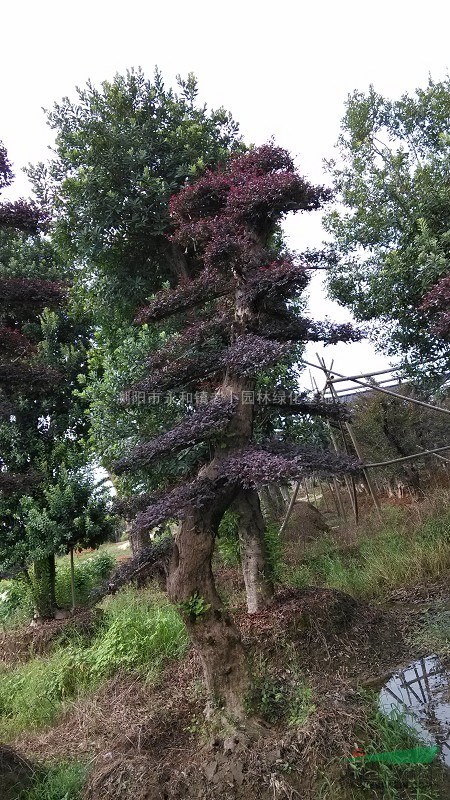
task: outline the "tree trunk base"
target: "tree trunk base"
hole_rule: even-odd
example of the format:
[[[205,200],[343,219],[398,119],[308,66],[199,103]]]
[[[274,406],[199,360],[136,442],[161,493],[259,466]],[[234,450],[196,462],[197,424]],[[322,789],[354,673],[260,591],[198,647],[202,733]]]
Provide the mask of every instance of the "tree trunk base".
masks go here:
[[[214,546],[215,532],[212,520],[204,510],[194,512],[185,519],[176,535],[168,579],[168,593],[170,598],[178,607],[184,619],[191,641],[198,653],[202,664],[209,701],[209,709],[223,712],[224,716],[236,721],[245,719],[247,715],[246,700],[250,687],[250,673],[239,633],[225,609],[216,589],[211,567],[211,559]]]

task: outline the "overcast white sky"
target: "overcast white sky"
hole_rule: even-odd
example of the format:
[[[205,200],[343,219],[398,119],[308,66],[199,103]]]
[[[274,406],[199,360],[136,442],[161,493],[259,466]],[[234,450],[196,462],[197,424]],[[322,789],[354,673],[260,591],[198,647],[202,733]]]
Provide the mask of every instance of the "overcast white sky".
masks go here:
[[[272,136],[295,155],[303,172],[312,180],[326,182],[321,160],[331,155],[347,95],[356,88],[366,90],[371,82],[379,92],[393,97],[425,84],[430,73],[437,80],[446,74],[450,61],[449,39],[450,7],[444,0],[419,3],[412,0],[380,0],[377,4],[353,0],[282,0],[276,3],[259,0],[229,0],[223,3],[200,0],[158,2],[134,0],[119,3],[114,0],[40,0],[23,0],[14,3],[3,0],[1,14],[0,74],[1,78],[0,138],[6,144],[17,175],[17,187],[26,195],[27,184],[19,169],[28,163],[45,159],[53,138],[42,111],[64,95],[74,96],[74,87],[83,85],[88,78],[97,83],[133,66],[141,66],[150,77],[157,64],[169,85],[175,83],[175,74],[193,71],[199,79],[201,100],[214,107],[223,105],[233,113],[247,142],[263,143]],[[387,361],[367,343],[326,348],[327,361],[334,357],[336,370],[346,373],[384,367]],[[319,215],[310,215],[290,221],[288,230],[293,248],[319,245],[322,239]],[[349,318],[348,313],[326,300],[317,283],[313,285],[311,308],[315,316],[328,315],[340,320]]]

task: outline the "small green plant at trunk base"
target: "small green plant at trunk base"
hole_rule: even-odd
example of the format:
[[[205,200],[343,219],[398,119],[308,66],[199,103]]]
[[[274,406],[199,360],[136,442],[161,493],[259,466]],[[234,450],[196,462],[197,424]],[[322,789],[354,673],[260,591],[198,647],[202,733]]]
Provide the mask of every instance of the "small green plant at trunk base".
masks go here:
[[[203,597],[196,593],[187,600],[179,603],[179,607],[181,611],[190,617],[196,619],[202,616],[211,608],[211,604],[207,603]]]

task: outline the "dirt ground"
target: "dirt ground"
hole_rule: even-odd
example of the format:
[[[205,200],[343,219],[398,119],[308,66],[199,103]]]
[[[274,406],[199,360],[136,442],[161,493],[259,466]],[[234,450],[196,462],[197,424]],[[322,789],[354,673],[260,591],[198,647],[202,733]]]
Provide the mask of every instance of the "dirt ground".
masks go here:
[[[242,606],[234,614],[254,665],[263,664],[268,676],[285,684],[293,680],[292,663],[298,664],[303,678],[310,686],[315,709],[300,727],[288,727],[285,722],[260,723],[258,733],[235,730],[229,736],[219,735],[203,719],[204,699],[199,661],[191,651],[183,661],[169,665],[157,685],[148,685],[138,675],[118,675],[103,686],[94,696],[73,702],[56,724],[46,731],[26,734],[12,744],[17,751],[36,761],[72,759],[88,760],[90,773],[84,800],[173,800],[243,800],[297,797],[313,800],[319,771],[331,762],[342,764],[351,752],[362,712],[357,687],[376,681],[413,657],[403,633],[421,605],[393,599],[394,609],[383,609],[358,602],[341,592],[317,589],[279,591],[270,610],[249,616]],[[438,585],[428,588],[428,599],[433,594],[441,596],[445,589]]]

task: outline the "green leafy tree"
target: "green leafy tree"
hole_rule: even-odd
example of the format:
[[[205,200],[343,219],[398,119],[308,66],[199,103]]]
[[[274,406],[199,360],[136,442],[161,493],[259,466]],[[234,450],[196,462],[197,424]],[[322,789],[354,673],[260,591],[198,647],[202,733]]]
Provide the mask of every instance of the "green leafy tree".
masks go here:
[[[91,426],[89,440],[93,450],[106,470],[135,441],[154,432],[169,413],[168,408],[130,407],[125,415],[117,400],[121,387],[138,378],[143,356],[161,343],[161,335],[148,327],[139,332],[133,324],[135,312],[141,301],[174,280],[177,263],[182,262],[181,253],[168,239],[169,226],[168,199],[188,178],[228,158],[231,152],[242,148],[236,123],[225,110],[209,111],[196,103],[197,85],[192,74],[185,80],[179,79],[179,92],[166,88],[158,70],[150,82],[140,70],[131,70],[124,76],[117,75],[97,88],[89,82],[74,101],[66,98],[48,113],[49,124],[56,132],[55,158],[46,166],[41,164],[29,171],[38,199],[49,207],[53,243],[61,259],[76,266],[75,299],[81,309],[91,314],[93,337],[88,359],[88,373],[81,390],[82,401],[89,404]],[[145,480],[147,488],[155,488],[165,475],[159,473],[115,482],[120,494],[134,492]]]
[[[64,554],[74,549],[91,548],[97,546],[112,536],[116,528],[115,517],[110,513],[111,501],[108,490],[103,485],[95,486],[92,471],[87,469],[70,471],[60,467],[55,482],[46,485],[40,497],[22,497],[20,505],[21,517],[27,538],[27,554],[32,553],[34,558],[34,575],[31,581],[35,605],[41,615],[47,610],[45,616],[52,616],[56,606],[54,578],[56,570],[44,571],[39,567],[51,553]]]
[[[367,94],[356,92],[348,98],[339,136],[337,159],[327,162],[340,205],[326,215],[325,226],[334,238],[335,262],[330,274],[329,285],[332,297],[351,309],[357,319],[373,323],[375,338],[380,348],[414,366],[415,374],[440,376],[450,368],[450,355],[447,343],[435,333],[422,303],[430,289],[449,273],[450,239],[450,77],[441,82],[429,81],[427,87],[395,100],[384,98],[371,87]]]
[[[70,272],[56,254],[50,240],[42,235],[39,229],[43,216],[33,205],[19,200],[16,204],[5,203],[0,206],[0,288],[3,300],[0,315],[0,569],[26,572],[30,564],[34,564],[37,609],[42,616],[51,616],[54,610],[55,555],[65,544],[48,525],[31,526],[30,509],[39,510],[44,520],[50,498],[49,489],[78,470],[88,462],[85,441],[87,430],[86,405],[75,393],[79,374],[85,368],[90,332],[85,316],[72,314],[63,298],[67,288],[54,278],[70,278]],[[75,518],[85,519],[84,542],[88,531],[90,515],[88,506],[83,500]],[[10,182],[12,174],[4,149],[0,148],[0,171]],[[97,541],[99,532],[95,532],[93,543]],[[74,523],[73,534],[78,534]]]
[[[152,82],[145,78],[142,70],[131,70],[124,76],[117,75],[112,81],[104,81],[98,89],[90,82],[79,91],[77,101],[65,99],[48,113],[49,126],[56,132],[55,158],[47,166],[40,164],[29,171],[38,197],[53,219],[53,241],[64,261],[76,265],[83,307],[87,298],[96,322],[116,333],[116,342],[122,338],[117,324],[131,321],[138,303],[145,297],[161,288],[162,281],[174,279],[174,249],[165,236],[169,227],[168,199],[191,176],[229,157],[229,152],[242,148],[236,124],[225,110],[210,111],[196,105],[197,85],[192,74],[185,80],[179,79],[179,94],[165,87],[160,73],[156,71]]]

